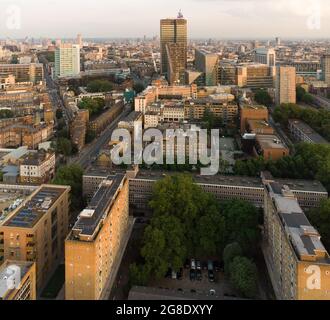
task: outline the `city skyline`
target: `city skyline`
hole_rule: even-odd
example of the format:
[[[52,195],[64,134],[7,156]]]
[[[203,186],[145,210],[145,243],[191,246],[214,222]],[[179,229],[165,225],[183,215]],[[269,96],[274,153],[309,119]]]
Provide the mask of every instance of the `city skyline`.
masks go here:
[[[85,38],[118,38],[151,37],[159,34],[159,19],[164,18],[175,18],[180,8],[188,22],[188,33],[190,38],[215,38],[219,39],[236,38],[266,38],[278,36],[289,38],[324,38],[329,36],[327,32],[330,28],[330,7],[325,0],[296,0],[282,1],[268,0],[264,1],[256,0],[170,0],[166,1],[160,0],[155,1],[145,0],[139,1],[125,0],[117,4],[99,0],[97,7],[92,3],[81,1],[74,0],[67,3],[62,0],[56,1],[51,0],[47,1],[33,0],[28,2],[19,0],[15,2],[4,0],[0,5],[0,28],[2,37],[23,38],[27,36],[36,37],[67,38],[75,37],[77,33],[82,33]],[[19,24],[11,23],[19,16]],[[61,19],[61,24],[57,23],[59,15]]]

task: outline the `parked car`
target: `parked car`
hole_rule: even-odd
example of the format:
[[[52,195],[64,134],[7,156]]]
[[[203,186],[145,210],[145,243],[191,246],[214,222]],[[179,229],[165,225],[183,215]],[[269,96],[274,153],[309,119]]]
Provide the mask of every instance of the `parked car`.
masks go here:
[[[188,259],[186,259],[185,264],[185,269],[189,269],[190,267],[190,260]]]
[[[177,273],[174,271],[172,271],[172,276],[171,276],[173,280],[176,280],[177,278]]]
[[[193,269],[191,269],[190,272],[190,279],[191,281],[195,281],[196,279],[196,271]]]
[[[197,272],[196,277],[198,281],[202,281],[202,274],[201,270],[197,270]]]
[[[210,259],[208,262],[208,266],[207,270],[210,271],[214,271],[214,265],[212,261]]]
[[[216,282],[215,281],[214,271],[213,270],[209,270],[208,272],[208,276],[209,282],[214,283],[212,282]]]
[[[201,263],[198,259],[196,262],[197,271],[198,270],[202,270]]]
[[[190,266],[192,270],[196,270],[196,263],[195,259],[191,259],[191,266]]]

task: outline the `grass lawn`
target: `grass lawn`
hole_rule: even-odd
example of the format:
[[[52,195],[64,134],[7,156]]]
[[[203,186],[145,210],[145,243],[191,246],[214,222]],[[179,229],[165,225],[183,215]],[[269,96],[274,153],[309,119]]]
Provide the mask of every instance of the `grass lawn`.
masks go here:
[[[65,265],[59,265],[54,274],[43,291],[41,296],[42,298],[51,299],[55,299],[60,291],[65,281]]]

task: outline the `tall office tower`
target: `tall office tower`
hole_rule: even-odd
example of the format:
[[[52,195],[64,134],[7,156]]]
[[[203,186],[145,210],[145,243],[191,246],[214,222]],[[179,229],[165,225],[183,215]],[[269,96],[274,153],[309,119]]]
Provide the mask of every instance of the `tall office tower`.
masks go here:
[[[203,73],[205,77],[205,85],[208,86],[216,86],[218,83],[219,58],[217,54],[215,54],[209,53],[204,50],[195,50],[195,68],[199,71]]]
[[[83,43],[82,36],[83,35],[79,34],[77,36],[76,44],[79,45],[80,49],[81,48],[83,47]]]
[[[187,20],[184,19],[180,12],[177,19],[162,19],[160,23],[160,33],[161,55],[161,73],[167,76],[168,81],[172,84],[180,82],[184,83],[185,75],[185,70],[187,66]]]
[[[75,76],[79,75],[80,71],[80,46],[75,44],[63,44],[56,48],[55,55],[55,78],[64,77]]]
[[[280,46],[281,44],[281,38],[277,37],[275,40],[276,42],[276,46]]]
[[[286,185],[275,181],[265,175],[263,179],[265,186],[264,222],[263,243],[263,250],[267,266],[276,297],[278,300],[330,300],[330,281],[329,277],[330,271],[329,255],[321,241],[320,233],[312,226],[299,204],[296,196],[292,190]]]
[[[262,48],[257,48],[255,52],[255,62],[268,65],[268,66],[273,67],[276,65],[276,53],[274,49]]]
[[[323,77],[323,81],[325,81],[329,88],[330,86],[330,54],[325,54],[322,58],[322,65]]]
[[[0,253],[0,261],[12,260],[19,261],[36,262],[36,275],[37,291],[45,285],[49,278],[49,274],[54,270],[61,261],[64,251],[64,243],[69,230],[69,203],[70,199],[69,195],[71,188],[66,186],[42,185],[18,208],[0,225],[0,238],[3,242]]]
[[[278,66],[276,70],[276,105],[280,105],[284,103],[296,103],[296,69],[295,67],[285,66]]]
[[[65,296],[66,300],[103,300],[109,297],[111,286],[116,276],[117,268],[121,261],[127,243],[129,226],[129,184],[126,175],[118,174],[119,175],[109,177],[101,183],[98,190],[91,201],[89,206],[80,215],[77,222],[66,240],[65,247]]]

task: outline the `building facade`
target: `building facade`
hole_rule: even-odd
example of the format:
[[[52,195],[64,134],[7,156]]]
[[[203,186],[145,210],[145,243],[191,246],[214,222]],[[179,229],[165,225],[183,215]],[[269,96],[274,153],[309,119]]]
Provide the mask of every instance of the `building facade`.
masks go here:
[[[276,91],[275,96],[276,104],[279,106],[284,103],[285,104],[291,103],[296,104],[296,71],[295,67],[287,66],[278,66],[276,70]]]
[[[330,262],[329,255],[322,243],[320,235],[316,229],[311,225],[299,204],[297,199],[288,186],[275,182],[265,180],[265,195],[263,245],[263,249],[267,266],[277,299],[282,300],[330,300]]]
[[[76,76],[80,74],[80,49],[79,45],[71,44],[62,44],[56,48],[55,53],[55,78],[65,77]]]
[[[125,249],[123,247],[127,234],[129,222],[129,190],[128,181],[125,175],[118,175],[106,178],[101,184],[89,205],[80,215],[77,222],[66,240],[65,247],[65,261],[66,273],[65,290],[66,300],[98,300],[104,298],[104,292],[108,289],[109,281],[115,274],[116,267],[120,264],[120,256]]]
[[[183,71],[183,80],[184,78],[184,71],[187,65],[187,20],[184,19],[180,13],[177,19],[162,19],[160,23],[160,33],[161,55],[161,73],[166,75],[171,85],[180,80],[182,69]],[[169,70],[172,75],[169,75]],[[171,77],[169,80],[169,76]]]
[[[69,198],[70,188],[66,186],[42,185],[27,198],[20,207],[15,210],[0,226],[0,237],[3,241],[0,248],[0,261],[12,260],[19,261],[36,262],[36,276],[37,290],[41,289],[45,284],[48,279],[50,273],[54,270],[61,260],[64,252],[64,242],[68,233],[69,223],[69,206],[70,202]]]
[[[195,69],[203,73],[205,78],[205,86],[215,86],[218,84],[218,80],[219,76],[218,77],[219,65],[219,56],[216,54],[209,53],[204,50],[195,50]]]

